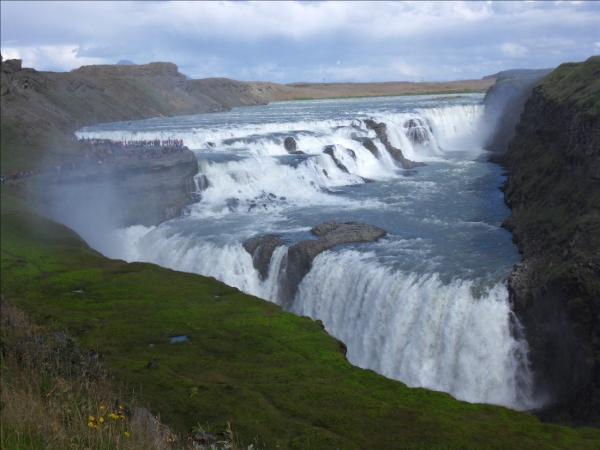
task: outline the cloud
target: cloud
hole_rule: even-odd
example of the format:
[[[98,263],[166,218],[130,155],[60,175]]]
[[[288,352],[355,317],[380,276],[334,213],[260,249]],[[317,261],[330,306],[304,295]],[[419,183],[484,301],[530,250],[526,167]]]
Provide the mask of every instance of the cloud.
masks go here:
[[[141,63],[155,61],[172,61],[179,65],[181,71],[194,77],[221,76],[244,79],[258,79],[286,82],[301,80],[322,80],[324,74],[331,81],[355,80],[430,79],[475,78],[513,67],[553,67],[565,61],[583,60],[596,51],[600,36],[597,25],[600,18],[600,2],[205,2],[151,2],[2,2],[1,29],[2,54],[21,54],[25,65],[42,70],[69,70],[89,63],[114,63],[124,58]]]
[[[77,56],[77,49],[73,49],[73,45],[41,45],[43,46],[11,47],[2,48],[2,56],[6,59],[23,59],[26,63],[25,67],[38,67],[43,66],[45,70],[54,71],[64,71],[65,66],[75,68],[82,65],[99,64],[104,63],[104,60],[100,58],[87,57],[81,58]]]
[[[527,55],[530,51],[525,47],[515,43],[505,43],[500,46],[502,51],[506,56],[515,57],[521,57]]]

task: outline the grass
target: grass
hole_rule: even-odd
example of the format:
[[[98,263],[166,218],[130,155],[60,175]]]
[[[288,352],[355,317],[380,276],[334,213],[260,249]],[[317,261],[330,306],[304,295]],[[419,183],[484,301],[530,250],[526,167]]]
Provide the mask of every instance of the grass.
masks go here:
[[[58,449],[62,448],[129,449],[157,449],[162,446],[140,430],[134,431],[131,421],[132,403],[125,403],[114,394],[105,378],[96,357],[88,357],[80,352],[76,342],[65,333],[60,331],[48,332],[42,327],[36,325],[21,312],[2,298],[1,307],[1,356],[2,372],[1,385],[2,399],[1,408],[2,428],[0,440],[3,449]],[[173,439],[170,435],[165,439]]]
[[[570,63],[562,64],[555,70],[551,74],[547,76],[541,86],[545,96],[561,103],[566,102],[573,103],[583,111],[593,116],[600,114],[600,98],[597,96],[600,91],[600,56],[594,56],[581,63]]]
[[[131,263],[104,258],[90,248],[71,230],[28,211],[24,206],[25,190],[21,185],[2,185],[1,246],[2,294],[35,318],[37,323],[50,331],[67,329],[84,353],[90,349],[103,355],[103,362],[115,388],[133,387],[139,394],[138,403],[146,405],[175,431],[182,433],[201,423],[205,431],[218,435],[226,433],[230,422],[242,442],[259,442],[267,448],[313,449],[456,448],[597,448],[600,441],[600,430],[568,428],[540,423],[533,415],[500,407],[456,401],[448,394],[421,389],[409,389],[403,384],[349,364],[341,351],[340,343],[326,333],[318,322],[282,311],[278,306],[242,293],[211,278],[164,269],[153,264]],[[170,337],[187,334],[188,341],[172,344]]]
[[[213,450],[239,450],[243,448],[236,439],[233,431],[229,425],[222,440],[207,435],[199,424],[186,435],[175,434],[158,419],[151,416],[146,408],[140,407],[133,392],[127,401],[123,401],[122,396],[115,394],[100,361],[102,356],[94,352],[84,353],[80,351],[76,341],[63,331],[49,331],[37,325],[21,311],[1,297],[0,330],[2,352],[0,356],[2,374],[0,412],[2,420],[0,435],[0,445],[2,449],[47,449],[80,448],[138,450],[190,449],[206,447],[209,442],[213,444]]]

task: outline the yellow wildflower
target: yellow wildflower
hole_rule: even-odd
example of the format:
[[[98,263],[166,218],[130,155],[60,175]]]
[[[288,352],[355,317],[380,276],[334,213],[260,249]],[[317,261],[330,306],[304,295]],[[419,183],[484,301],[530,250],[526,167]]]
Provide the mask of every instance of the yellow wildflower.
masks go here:
[[[89,416],[89,421],[95,421],[96,420],[94,416]]]
[[[124,419],[125,419],[125,417],[122,413],[121,415],[120,413],[119,418]]]
[[[130,435],[131,434],[127,431],[124,432],[124,433],[126,437],[129,437]]]
[[[101,412],[102,410],[103,412],[106,408],[106,406],[102,405],[100,407]]]
[[[99,419],[98,419],[100,423],[103,423],[105,421],[103,417],[99,417]]]
[[[94,427],[94,423],[90,421],[90,423],[89,421],[87,425],[89,425],[87,426],[91,428]]]
[[[113,419],[113,420],[117,420],[118,418],[118,416],[116,414],[112,413],[111,413],[107,416],[109,417]]]

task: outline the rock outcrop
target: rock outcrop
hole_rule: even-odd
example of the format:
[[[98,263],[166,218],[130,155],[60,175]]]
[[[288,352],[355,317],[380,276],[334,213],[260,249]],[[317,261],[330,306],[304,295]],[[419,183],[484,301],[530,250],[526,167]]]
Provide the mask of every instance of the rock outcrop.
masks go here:
[[[371,225],[354,222],[341,223],[334,221],[329,221],[315,227],[310,231],[320,239],[302,241],[289,247],[287,254],[287,259],[283,277],[280,281],[281,291],[285,302],[291,302],[296,294],[299,284],[312,267],[312,262],[317,255],[339,244],[376,241],[387,234],[385,230]]]
[[[327,146],[323,151],[323,153],[329,155],[333,160],[336,165],[342,172],[349,173],[348,169],[346,167],[335,155],[335,150],[334,146]]]
[[[96,159],[89,161],[82,160],[77,163],[77,169],[73,170],[69,165],[63,165],[60,171],[54,170],[37,175],[30,180],[33,187],[32,196],[40,206],[45,214],[76,229],[82,228],[78,224],[69,222],[74,220],[85,223],[91,228],[99,225],[106,228],[119,228],[137,224],[151,226],[179,216],[185,206],[197,201],[197,187],[193,177],[198,173],[198,165],[194,153],[187,148],[175,149],[158,158],[144,158],[145,150],[128,149],[123,151],[116,150],[100,164]]]
[[[372,225],[353,222],[342,222],[330,221],[313,227],[310,232],[319,238],[304,240],[289,247],[284,264],[279,275],[280,294],[285,307],[289,307],[297,292],[299,284],[311,269],[314,258],[321,253],[339,244],[376,241],[388,233],[384,230]],[[253,238],[243,243],[243,247],[253,256],[253,265],[259,272],[260,277],[264,280],[268,276],[271,259],[276,247],[286,244],[280,235],[266,235],[259,237]]]
[[[600,57],[595,56],[580,64],[571,63],[561,65],[534,89],[527,102],[503,161],[509,168],[509,177],[505,187],[505,201],[512,211],[503,225],[513,233],[513,237],[525,260],[517,265],[509,280],[509,291],[513,308],[524,327],[524,332],[530,348],[530,359],[535,376],[535,385],[539,394],[549,396],[553,402],[539,414],[546,420],[600,426],[600,83]]]
[[[248,83],[218,78],[199,80],[187,80],[174,64],[161,62],[139,65],[99,65],[85,66],[68,73],[41,72],[27,68],[22,68],[20,60],[2,60],[0,75],[2,142],[10,151],[2,151],[2,173],[32,169],[37,170],[48,164],[63,161],[66,155],[77,152],[77,147],[73,145],[73,132],[83,126],[113,121],[141,119],[171,115],[194,114],[227,110],[235,106],[266,104],[268,101],[257,87]]]
[[[271,234],[269,235],[253,238],[243,243],[244,249],[253,257],[253,266],[258,270],[261,280],[264,280],[268,277],[271,259],[275,249],[279,246],[285,245],[285,241],[278,235]]]
[[[296,140],[292,137],[286,137],[284,141],[284,147],[287,152],[291,154],[304,154],[304,152],[300,150],[297,149],[297,144]]]
[[[385,123],[377,123],[371,119],[365,119],[364,122],[367,128],[374,130],[378,139],[383,144],[394,160],[398,162],[403,168],[408,169],[425,165],[425,163],[412,161],[404,157],[402,151],[392,146],[387,137],[387,127]],[[363,142],[364,146],[375,154],[367,145]]]

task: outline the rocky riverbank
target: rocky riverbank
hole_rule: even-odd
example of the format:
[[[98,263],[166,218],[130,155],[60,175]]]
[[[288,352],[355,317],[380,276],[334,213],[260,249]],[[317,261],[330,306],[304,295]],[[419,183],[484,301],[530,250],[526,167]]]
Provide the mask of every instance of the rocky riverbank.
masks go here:
[[[509,168],[509,178],[504,188],[506,204],[513,210],[503,225],[511,231],[524,260],[516,265],[509,281],[509,290],[514,310],[523,325],[530,350],[530,359],[535,375],[538,394],[550,398],[550,405],[538,414],[546,420],[600,426],[600,81],[600,57],[595,56],[582,63],[563,64],[536,86],[527,101],[506,154],[498,159]]]

